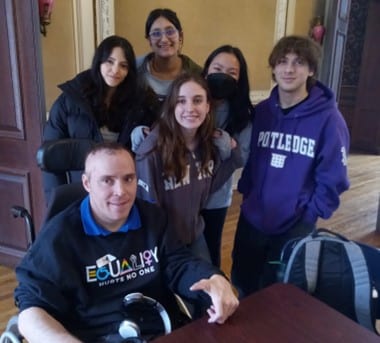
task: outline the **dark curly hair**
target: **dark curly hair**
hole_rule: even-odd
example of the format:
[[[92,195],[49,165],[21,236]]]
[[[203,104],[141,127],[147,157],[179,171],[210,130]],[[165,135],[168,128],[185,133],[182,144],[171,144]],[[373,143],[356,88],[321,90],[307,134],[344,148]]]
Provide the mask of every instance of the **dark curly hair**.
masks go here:
[[[274,47],[268,59],[269,65],[273,70],[279,62],[281,58],[285,57],[288,53],[294,53],[307,62],[309,69],[313,72],[313,76],[309,76],[307,82],[307,88],[309,89],[315,84],[316,80],[316,75],[318,71],[318,66],[321,55],[321,48],[318,44],[308,37],[292,35],[293,36],[286,36],[280,39]],[[276,81],[274,75],[272,74],[273,81]]]

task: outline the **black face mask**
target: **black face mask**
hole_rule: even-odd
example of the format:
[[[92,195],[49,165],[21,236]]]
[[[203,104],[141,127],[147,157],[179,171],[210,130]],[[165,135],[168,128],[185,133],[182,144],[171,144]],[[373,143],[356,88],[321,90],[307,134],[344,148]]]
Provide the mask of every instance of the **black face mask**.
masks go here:
[[[223,73],[213,73],[208,75],[207,75],[206,79],[211,93],[211,96],[215,99],[227,99],[234,95],[237,90],[237,81],[231,76],[227,74]]]

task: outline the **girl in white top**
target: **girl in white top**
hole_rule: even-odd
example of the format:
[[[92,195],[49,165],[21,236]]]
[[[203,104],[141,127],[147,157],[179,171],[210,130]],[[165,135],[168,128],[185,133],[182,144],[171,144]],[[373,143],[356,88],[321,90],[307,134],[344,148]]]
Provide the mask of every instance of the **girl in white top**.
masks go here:
[[[166,8],[159,8],[151,11],[147,19],[145,26],[145,37],[148,41],[151,48],[152,52],[144,56],[137,58],[137,64],[139,80],[145,88],[152,88],[160,101],[164,100],[174,79],[183,72],[200,73],[203,69],[188,57],[188,56],[181,54],[184,38],[181,24],[175,12]]]

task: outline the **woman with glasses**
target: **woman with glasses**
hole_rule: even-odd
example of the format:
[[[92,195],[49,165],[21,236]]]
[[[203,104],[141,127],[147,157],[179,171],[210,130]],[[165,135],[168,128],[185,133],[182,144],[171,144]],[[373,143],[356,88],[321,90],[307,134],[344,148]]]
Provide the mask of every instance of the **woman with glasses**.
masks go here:
[[[144,88],[151,88],[157,96],[159,101],[162,102],[168,93],[170,85],[176,77],[184,71],[189,72],[201,73],[202,68],[187,56],[180,53],[183,43],[183,32],[181,24],[175,12],[166,8],[159,8],[151,11],[147,19],[145,26],[145,37],[148,41],[151,48],[152,52],[137,59],[138,75],[141,82]]]
[[[251,103],[249,94],[250,90],[247,66],[246,61],[240,49],[229,45],[223,45],[213,51],[206,60],[202,74],[206,79],[215,105],[214,116],[214,122],[215,126],[226,131],[237,141],[244,163],[248,159],[251,131],[252,127],[253,107]],[[220,267],[221,261],[221,248],[222,232],[228,208],[231,204],[232,200],[232,192],[233,178],[231,177],[223,186],[210,196],[205,207],[202,211],[202,215],[205,223],[205,229],[204,234],[209,250],[212,263],[216,266]]]

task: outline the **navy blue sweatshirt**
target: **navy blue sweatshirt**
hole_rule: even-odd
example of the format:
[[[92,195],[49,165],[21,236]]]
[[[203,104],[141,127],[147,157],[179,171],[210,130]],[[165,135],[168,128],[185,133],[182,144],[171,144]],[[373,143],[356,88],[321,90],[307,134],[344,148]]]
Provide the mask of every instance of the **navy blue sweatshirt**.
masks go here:
[[[125,314],[122,304],[125,295],[132,292],[140,292],[159,301],[172,316],[176,308],[173,296],[173,291],[188,299],[197,299],[208,303],[209,297],[204,292],[192,292],[188,289],[195,282],[221,272],[206,262],[194,257],[189,250],[183,248],[172,237],[167,235],[167,219],[165,213],[155,205],[137,200],[137,207],[141,221],[141,227],[127,232],[118,232],[105,236],[90,236],[86,234],[83,227],[79,201],[51,219],[41,231],[36,241],[16,269],[16,274],[19,284],[15,291],[16,302],[21,311],[33,306],[42,308],[64,325],[67,330],[85,342],[92,341],[96,338],[116,331]]]

